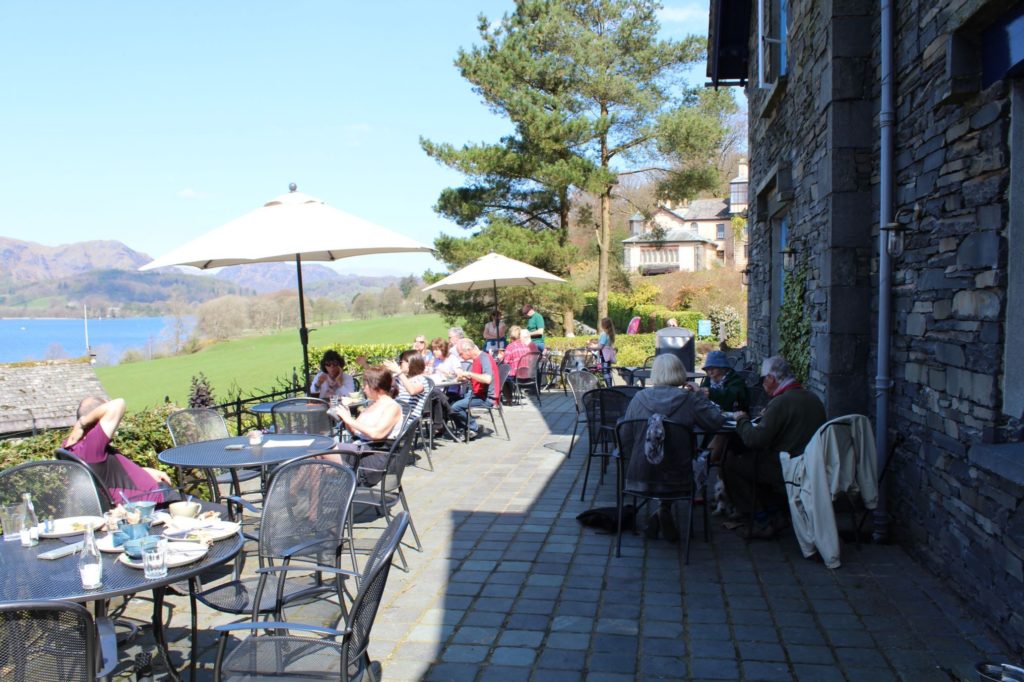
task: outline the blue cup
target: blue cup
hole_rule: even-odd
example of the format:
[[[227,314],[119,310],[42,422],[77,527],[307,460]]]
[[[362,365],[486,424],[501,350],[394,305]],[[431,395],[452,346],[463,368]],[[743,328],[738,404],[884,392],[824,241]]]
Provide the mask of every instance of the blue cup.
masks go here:
[[[130,558],[137,561],[141,560],[144,550],[148,547],[154,546],[161,538],[158,536],[145,536],[140,538],[127,540],[123,545],[124,551]]]
[[[115,547],[124,545],[127,541],[135,540],[146,537],[149,533],[149,528],[148,524],[139,523],[141,524],[123,524],[120,529],[113,534],[113,544]]]
[[[157,502],[150,500],[141,500],[132,502],[126,505],[126,510],[131,511],[138,511],[140,514],[142,523],[148,521],[151,517]]]

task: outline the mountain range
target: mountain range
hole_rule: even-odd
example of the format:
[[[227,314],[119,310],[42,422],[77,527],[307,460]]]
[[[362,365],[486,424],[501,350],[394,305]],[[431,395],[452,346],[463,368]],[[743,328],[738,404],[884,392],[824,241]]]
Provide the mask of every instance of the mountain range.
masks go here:
[[[87,241],[53,247],[0,236],[0,316],[58,316],[77,313],[79,306],[84,303],[96,308],[119,308],[123,314],[164,314],[172,304],[183,303],[193,305],[227,294],[249,295],[270,293],[284,289],[295,291],[297,278],[294,263],[264,263],[223,268],[216,273],[198,275],[173,267],[150,272],[137,272],[140,266],[153,260],[147,254],[136,251],[118,241]],[[359,293],[384,289],[400,280],[395,276],[343,275],[328,267],[312,263],[303,265],[303,286],[309,295],[350,299]]]

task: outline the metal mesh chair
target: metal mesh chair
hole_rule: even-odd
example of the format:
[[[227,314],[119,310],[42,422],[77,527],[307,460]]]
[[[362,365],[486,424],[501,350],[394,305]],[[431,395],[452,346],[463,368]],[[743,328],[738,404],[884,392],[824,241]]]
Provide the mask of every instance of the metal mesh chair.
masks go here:
[[[332,433],[334,426],[328,414],[329,404],[325,401],[314,398],[304,398],[300,397],[282,400],[274,404],[271,412],[275,433],[309,434],[328,435]]]
[[[540,352],[529,352],[524,355],[517,366],[515,373],[509,377],[515,390],[515,396],[517,403],[522,401],[525,397],[524,390],[524,386],[532,386],[536,394],[539,406],[541,403],[541,397],[540,382],[538,374],[539,363],[542,355]]]
[[[685,547],[685,563],[688,563],[690,540],[692,534],[693,510],[696,489],[693,472],[693,459],[696,448],[693,432],[680,423],[663,420],[664,437],[661,460],[656,463],[646,460],[644,480],[629,480],[630,463],[633,458],[644,458],[648,419],[633,419],[618,422],[615,430],[617,475],[617,494],[616,498],[618,515],[616,556],[621,556],[621,539],[623,498],[627,495],[644,501],[657,500],[662,503],[669,502],[688,501]],[[707,542],[709,525],[706,503],[704,507],[704,534]]]
[[[591,372],[598,376],[601,372],[601,367],[600,360],[597,355],[593,350],[586,348],[578,348],[565,351],[559,369],[559,376],[563,384],[563,392],[567,394],[567,377],[569,372],[582,370]]]
[[[614,448],[615,438],[615,424],[625,413],[631,398],[617,389],[599,388],[586,392],[582,399],[588,431],[588,456],[580,499],[584,500],[592,460],[596,457],[602,458],[601,475],[598,483],[603,482],[605,468]]]
[[[611,389],[621,393],[626,396],[631,400],[638,393],[643,389],[639,386],[616,386]]]
[[[257,622],[217,626],[215,630],[221,633],[215,666],[214,679],[218,681],[265,679],[341,680],[380,679],[379,667],[371,662],[368,651],[370,635],[389,575],[393,556],[410,522],[407,512],[399,512],[378,540],[362,574],[359,592],[355,597],[349,615],[339,620],[337,628],[281,622]],[[254,633],[225,656],[228,634],[242,630]],[[281,633],[282,631],[308,633],[305,637]],[[272,629],[274,634],[257,634]]]
[[[219,585],[196,595],[200,601],[217,610],[237,614],[251,613],[254,620],[263,614],[279,614],[288,603],[336,590],[340,596],[343,591],[340,576],[333,587],[323,582],[320,575],[328,568],[337,568],[345,541],[346,527],[355,488],[355,476],[350,468],[324,459],[302,458],[282,465],[271,475],[261,517],[257,552],[261,568],[255,578],[236,579]],[[282,566],[292,568],[277,572],[277,584],[271,589],[266,584],[267,578],[274,573],[268,569]],[[292,569],[300,569],[302,576],[286,580]]]
[[[472,412],[475,410],[483,410],[488,413],[492,421],[492,427],[496,435],[496,422],[493,411],[497,410],[500,417],[501,417],[506,435],[506,440],[510,440],[510,435],[504,415],[503,408],[501,401],[502,390],[505,383],[509,379],[510,367],[504,363],[498,364],[499,374],[499,382],[495,392],[498,397],[497,403],[485,405],[476,405],[471,407],[467,407],[467,425],[472,422]],[[464,433],[465,442],[469,442],[469,429],[467,428]],[[540,391],[538,387],[537,392],[539,402]],[[539,358],[539,353],[531,353],[531,355],[537,355]],[[536,387],[536,376],[534,380]]]
[[[109,502],[105,507],[94,475],[88,467],[78,462],[51,460],[39,460],[24,463],[0,472],[0,504],[20,504],[22,493],[31,493],[34,508],[40,520],[48,518],[62,518],[72,516],[102,516],[103,512],[110,509]]]
[[[370,465],[365,452],[361,458],[358,467],[363,473],[374,472],[382,474],[379,482],[371,486],[358,486],[353,501],[352,524],[350,524],[350,544],[355,545],[351,527],[357,523],[370,523],[382,517],[389,522],[393,519],[392,507],[397,504],[401,504],[403,510],[409,514],[409,522],[416,544],[417,551],[422,551],[422,546],[416,530],[402,485],[402,478],[411,456],[412,445],[416,435],[416,430],[414,426],[405,430],[393,443],[387,453],[384,465],[378,468]],[[398,552],[404,570],[407,566],[404,554],[399,546]],[[370,512],[370,517],[361,512]]]
[[[0,605],[0,671],[5,680],[37,682],[90,682],[108,677],[118,662],[116,642],[112,626],[106,617],[95,620],[89,611],[80,604],[60,601],[25,601]]]
[[[167,417],[166,424],[171,436],[173,445],[176,446],[208,440],[212,440],[230,437],[225,421],[219,412],[206,408],[191,408],[177,411]],[[220,485],[229,485],[233,495],[242,496],[241,483],[261,477],[260,469],[230,469],[226,471],[208,470],[204,471],[213,499],[218,502],[221,500]]]
[[[578,427],[581,423],[586,424],[586,413],[582,402],[582,398],[584,394],[599,387],[599,379],[592,373],[580,370],[575,370],[567,374],[567,382],[572,393],[576,414],[576,419],[573,426],[573,432],[567,456],[570,457],[576,438]]]

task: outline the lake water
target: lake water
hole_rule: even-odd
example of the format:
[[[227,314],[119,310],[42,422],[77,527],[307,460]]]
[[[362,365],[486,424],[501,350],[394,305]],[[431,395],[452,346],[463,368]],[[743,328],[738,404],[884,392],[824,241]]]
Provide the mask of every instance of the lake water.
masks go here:
[[[86,354],[83,319],[48,319],[0,318],[0,363],[50,359],[82,357]],[[173,331],[176,320],[172,317],[132,317],[120,318],[90,319],[88,323],[89,342],[98,364],[116,364],[127,349],[138,349],[146,358],[173,344]],[[194,327],[194,318],[186,316],[181,341],[185,340]]]

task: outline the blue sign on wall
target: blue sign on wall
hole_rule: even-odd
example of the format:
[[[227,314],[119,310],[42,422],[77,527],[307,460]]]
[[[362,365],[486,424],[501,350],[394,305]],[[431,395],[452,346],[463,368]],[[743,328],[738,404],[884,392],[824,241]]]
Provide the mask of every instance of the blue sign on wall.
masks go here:
[[[711,320],[698,320],[698,324],[697,335],[703,337],[711,336]]]

